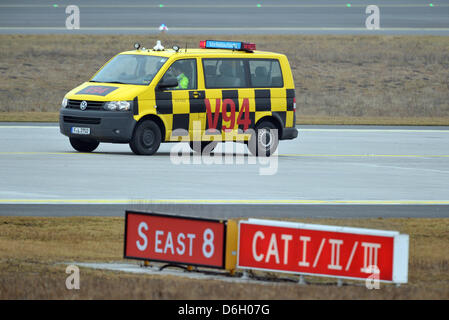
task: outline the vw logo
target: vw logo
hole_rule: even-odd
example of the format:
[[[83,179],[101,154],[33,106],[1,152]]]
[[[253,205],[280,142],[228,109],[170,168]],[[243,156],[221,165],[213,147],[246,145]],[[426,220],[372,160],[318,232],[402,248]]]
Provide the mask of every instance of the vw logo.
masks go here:
[[[80,104],[80,109],[82,110],[86,110],[87,106],[87,102],[86,101],[82,101]]]

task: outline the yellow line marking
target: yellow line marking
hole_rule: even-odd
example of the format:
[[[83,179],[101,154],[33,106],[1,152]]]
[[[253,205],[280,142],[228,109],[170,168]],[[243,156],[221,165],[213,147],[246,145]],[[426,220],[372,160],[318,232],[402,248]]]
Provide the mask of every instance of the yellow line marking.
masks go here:
[[[372,129],[362,128],[358,129],[336,128],[329,129],[323,128],[302,128],[301,125],[297,125],[298,130],[301,132],[357,132],[355,133],[363,132],[367,132],[396,133],[449,133],[449,129],[445,130],[437,129],[376,129]],[[59,129],[59,125],[51,126],[42,126],[36,125],[38,126],[16,125],[4,125],[0,127],[0,129]]]
[[[87,153],[77,152],[73,151],[75,152],[0,152],[0,155],[75,155],[82,154],[80,155],[97,154],[102,154],[100,153]]]
[[[273,200],[247,199],[246,200],[224,199],[115,199],[117,200],[111,199],[0,199],[0,204],[132,204],[136,205],[155,204],[326,204],[348,204],[371,205],[393,205],[398,204],[402,205],[406,204],[411,205],[449,205],[449,200],[289,200],[285,199]]]
[[[398,157],[419,158],[448,158],[449,156],[449,155],[394,155],[372,154],[361,155],[347,154],[281,154],[278,156],[285,157]]]
[[[364,128],[358,129],[349,129],[341,128],[327,129],[323,128],[309,129],[306,128],[302,129],[300,125],[296,125],[297,129],[301,132],[365,132],[400,133],[449,133],[449,130],[429,129],[420,129],[422,130],[416,129],[362,129]]]
[[[34,126],[30,126],[24,125],[22,126],[18,125],[12,126],[14,125],[3,125],[5,126],[0,126],[0,129],[6,128],[7,129],[44,129],[59,129],[59,126],[55,125],[56,126],[40,126],[38,125]]]

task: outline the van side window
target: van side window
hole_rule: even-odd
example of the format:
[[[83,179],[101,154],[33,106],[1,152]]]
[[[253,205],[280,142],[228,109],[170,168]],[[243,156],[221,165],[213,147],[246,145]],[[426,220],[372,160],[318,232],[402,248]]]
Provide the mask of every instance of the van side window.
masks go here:
[[[170,90],[191,90],[197,88],[197,84],[196,73],[197,75],[196,66],[196,59],[181,59],[183,60],[178,60],[174,62],[163,76],[162,81],[165,81],[170,78],[176,78],[178,81],[178,87],[170,88]]]
[[[283,79],[279,62],[278,60],[270,59],[252,59],[254,60],[249,60],[250,76],[252,87],[283,87]]]
[[[248,87],[246,79],[245,67],[245,63],[243,59],[203,59],[204,78],[205,80],[206,88],[243,88]]]

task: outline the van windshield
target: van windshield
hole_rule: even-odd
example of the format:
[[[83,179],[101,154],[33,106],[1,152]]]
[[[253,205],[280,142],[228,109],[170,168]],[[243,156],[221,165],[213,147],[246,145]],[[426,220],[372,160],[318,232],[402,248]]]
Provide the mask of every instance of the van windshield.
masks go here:
[[[166,61],[168,58],[155,56],[139,55],[122,54],[116,56],[103,67],[90,81],[91,82],[119,83],[139,85],[148,85]]]

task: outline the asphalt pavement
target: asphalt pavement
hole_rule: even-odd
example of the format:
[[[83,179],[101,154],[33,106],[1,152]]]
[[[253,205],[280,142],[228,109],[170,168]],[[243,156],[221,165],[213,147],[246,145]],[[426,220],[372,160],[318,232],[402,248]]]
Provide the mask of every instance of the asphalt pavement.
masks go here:
[[[245,216],[288,217],[340,217],[449,216],[449,127],[310,126],[299,126],[299,140],[281,141],[277,155],[263,160],[248,155],[246,147],[240,144],[228,143],[219,145],[211,157],[201,157],[192,153],[186,143],[163,144],[156,155],[148,157],[134,155],[127,144],[103,144],[92,154],[74,152],[66,137],[60,134],[57,124],[2,123],[0,129],[0,215],[48,215],[55,216],[78,215],[123,215],[125,209],[145,210],[215,217]]]
[[[206,34],[210,35],[229,34],[403,34],[418,34],[449,35],[449,2],[442,0],[429,1],[425,0],[304,0],[251,0],[247,1],[231,0],[224,2],[220,1],[202,0],[185,1],[179,0],[133,0],[129,1],[109,0],[82,0],[74,1],[64,0],[60,1],[50,0],[2,0],[0,4],[0,33],[41,34],[55,33],[74,34],[147,34],[158,33],[160,24],[166,24],[169,33],[178,34]],[[366,12],[368,5],[376,5],[379,9],[379,30],[367,30],[365,23],[373,11]],[[73,11],[66,12],[68,5],[76,5],[79,9],[79,29],[66,29],[66,21]]]

